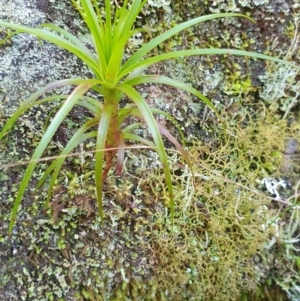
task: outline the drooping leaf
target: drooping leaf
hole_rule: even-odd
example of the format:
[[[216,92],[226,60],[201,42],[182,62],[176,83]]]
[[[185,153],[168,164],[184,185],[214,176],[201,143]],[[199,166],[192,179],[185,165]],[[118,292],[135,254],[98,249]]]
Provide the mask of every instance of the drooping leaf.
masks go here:
[[[121,84],[118,88],[125,94],[135,103],[142,115],[153,138],[163,169],[168,190],[169,194],[171,214],[172,218],[174,217],[174,201],[173,188],[171,179],[171,175],[166,152],[156,121],[149,107],[141,95],[132,87],[126,84]]]
[[[95,84],[96,80],[86,80],[85,83],[80,84],[70,95],[57,113],[49,126],[47,130],[44,134],[39,144],[35,150],[33,155],[24,175],[19,188],[14,204],[12,211],[9,227],[9,233],[11,233],[15,222],[15,220],[19,206],[32,174],[38,161],[41,157],[44,151],[60,125],[70,111],[76,104],[80,98],[85,92],[89,90],[92,85]]]
[[[97,117],[93,119],[88,121],[76,131],[63,150],[60,154],[57,159],[54,160],[51,165],[47,168],[42,177],[38,182],[36,186],[37,189],[44,183],[49,174],[53,171],[53,175],[52,175],[48,190],[48,194],[47,199],[45,203],[45,207],[47,207],[52,193],[55,182],[62,166],[68,155],[72,150],[80,144],[89,139],[97,136],[97,131],[95,131],[85,134],[87,130],[88,130],[98,124],[99,120]]]
[[[240,50],[231,49],[204,48],[206,49],[197,49],[176,51],[162,54],[155,56],[149,58],[131,65],[126,69],[122,72],[121,71],[118,79],[125,77],[124,76],[137,69],[144,68],[148,67],[156,63],[170,59],[181,57],[200,55],[231,55],[246,56],[258,59],[269,60],[296,68],[300,70],[300,67],[296,66],[293,63],[276,58],[266,55],[258,53]]]
[[[153,49],[160,44],[176,34],[199,23],[218,18],[239,17],[247,18],[250,21],[254,22],[254,20],[247,16],[242,14],[236,13],[221,13],[219,14],[214,14],[203,16],[189,20],[174,27],[156,37],[156,38],[152,39],[135,53],[134,55],[129,58],[120,71],[120,78],[127,74],[132,70],[136,69],[134,66],[147,54]]]

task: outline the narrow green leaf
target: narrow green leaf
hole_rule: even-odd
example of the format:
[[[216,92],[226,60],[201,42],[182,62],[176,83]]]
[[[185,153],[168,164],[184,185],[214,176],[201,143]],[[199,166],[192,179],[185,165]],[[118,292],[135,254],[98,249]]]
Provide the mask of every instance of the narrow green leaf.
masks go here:
[[[189,156],[185,149],[184,149],[173,135],[163,126],[159,124],[158,125],[159,129],[162,134],[171,142],[174,144],[177,149],[181,154],[189,168],[192,174],[193,180],[194,183],[194,174],[193,167],[189,159]]]
[[[95,56],[80,40],[76,37],[67,31],[59,27],[49,23],[44,23],[40,25],[42,26],[42,27],[51,29],[57,32],[65,37],[65,38],[70,40],[73,44],[77,46],[85,53],[96,61],[97,60]]]
[[[218,113],[216,109],[209,99],[206,97],[204,95],[194,88],[186,84],[181,82],[164,76],[154,75],[146,75],[142,76],[139,76],[133,79],[124,82],[129,85],[135,85],[145,83],[154,83],[165,84],[185,91],[192,94],[201,100],[218,116]]]
[[[174,124],[180,135],[182,142],[183,145],[185,145],[184,136],[180,127],[177,121],[171,115],[166,112],[153,107],[150,107],[151,112],[155,114],[159,114],[164,116],[168,119]],[[128,115],[144,120],[144,119],[141,113],[138,108],[132,108],[130,111],[130,115],[128,112]],[[121,116],[124,117],[126,116]]]
[[[88,128],[85,128],[88,126],[86,122],[81,128],[77,130],[71,139],[63,150],[59,155],[59,157],[54,160],[51,165],[47,168],[43,174],[43,175],[39,180],[36,186],[36,189],[40,188],[43,183],[44,183],[46,179],[54,169],[55,169],[59,166],[61,166],[66,159],[68,154],[77,146],[81,143],[82,143],[87,139],[81,138],[83,137],[85,132]],[[89,133],[85,135],[89,135],[91,133]],[[87,122],[90,123],[91,121]]]
[[[112,50],[112,51],[107,69],[106,78],[107,82],[111,83],[113,85],[114,82],[117,76],[123,59],[123,55],[125,47],[130,37],[137,32],[139,32],[139,30],[133,30],[126,33],[125,32],[123,36],[121,36],[116,45]]]
[[[106,13],[105,20],[105,27],[106,33],[107,35],[111,33],[112,33],[111,18],[111,7],[110,0],[105,0],[105,9]],[[110,35],[109,39],[111,40],[112,37]],[[99,4],[95,1],[96,3],[94,4],[98,5]]]
[[[257,53],[240,50],[230,49],[222,49],[208,48],[206,49],[199,49],[185,50],[166,53],[149,58],[139,62],[130,66],[124,71],[119,73],[120,74],[118,78],[119,79],[123,77],[130,72],[136,69],[149,67],[150,66],[161,61],[172,59],[179,57],[191,56],[200,55],[235,55],[252,57],[252,58],[268,60],[283,64],[288,65],[295,68],[300,70],[300,67],[295,65],[292,63],[276,58],[270,56]]]
[[[117,127],[117,128],[121,128],[122,123],[123,123],[125,118],[132,116],[131,112],[132,112],[133,109],[136,109],[136,107],[134,103],[128,103],[130,104],[125,104],[127,105],[123,108],[119,108],[118,112]]]
[[[39,101],[36,101],[38,98],[47,92],[53,89],[68,85],[78,85],[86,81],[82,79],[67,79],[65,80],[61,80],[53,82],[47,85],[30,96],[26,101],[22,103],[15,113],[11,116],[0,133],[0,141],[4,136],[12,127],[20,116],[31,107],[36,104],[42,103],[44,101],[43,100]],[[56,99],[62,98],[65,96],[53,96],[54,101]],[[50,98],[45,98],[44,100],[47,101],[47,99],[52,99]]]
[[[82,101],[79,101],[77,105],[84,107],[90,111],[91,112],[95,114],[93,115],[100,116],[102,111],[103,105],[102,103],[101,103],[96,99],[89,97],[84,97]]]
[[[82,135],[78,140],[73,143],[73,145],[68,145],[68,148],[64,150],[65,151],[59,155],[62,156],[59,161],[55,163],[54,170],[53,174],[52,175],[47,194],[47,198],[45,204],[45,208],[47,208],[52,195],[53,189],[54,186],[59,173],[62,165],[67,157],[67,156],[75,147],[89,139],[97,136],[97,131],[93,131]]]
[[[154,143],[153,142],[146,139],[135,134],[130,133],[126,132],[125,134],[124,132],[124,139],[139,142],[150,147],[154,149],[156,149],[156,147]]]
[[[126,19],[124,20],[124,24],[122,24],[122,35],[126,35],[132,28],[134,23],[135,22],[137,17],[145,3],[145,1],[141,2],[140,0],[134,0],[131,4],[130,8],[126,16]]]
[[[96,191],[98,207],[98,212],[103,224],[103,218],[102,197],[103,177],[102,170],[103,172],[104,154],[105,144],[110,122],[115,105],[111,104],[109,105],[104,105],[103,108],[98,128],[96,147],[96,156],[95,154],[96,160],[95,177],[96,187]]]
[[[157,46],[166,40],[178,33],[199,23],[210,20],[218,18],[238,17],[242,17],[254,22],[251,18],[245,15],[237,13],[222,13],[218,14],[212,14],[204,16],[198,17],[180,24],[163,33],[155,38],[151,40],[145,45],[141,48],[131,57],[128,60],[123,66],[120,72],[123,78],[123,75],[130,73],[126,70],[131,69],[131,67],[144,56]]]
[[[118,88],[124,93],[136,104],[144,119],[149,129],[152,136],[157,149],[157,152],[160,158],[164,172],[170,199],[170,207],[172,219],[174,216],[174,199],[172,183],[170,170],[164,145],[158,128],[157,123],[149,107],[141,95],[132,87],[125,84],[121,84]]]
[[[140,122],[135,122],[137,123],[133,123],[122,129],[123,134],[131,132],[131,131],[140,127],[144,125],[144,123]]]
[[[21,201],[23,197],[24,193],[28,186],[29,181],[37,163],[46,148],[50,142],[56,131],[61,123],[65,118],[70,111],[76,104],[78,100],[85,92],[89,90],[92,85],[98,81],[92,80],[86,80],[84,84],[80,84],[70,95],[58,112],[49,126],[47,130],[43,136],[32,157],[31,162],[28,166],[26,170],[25,174],[21,182],[14,204],[12,211],[11,216],[9,227],[9,233],[11,233],[14,225],[18,209]]]
[[[90,0],[80,0],[81,4],[83,8],[84,19],[88,27],[91,34],[92,34],[99,62],[101,66],[100,70],[101,70],[102,74],[106,74],[106,70],[108,61],[107,58],[107,54],[109,51],[109,45],[105,45],[104,41],[105,41],[103,25],[102,27],[102,20],[98,20],[97,16],[95,12],[92,4]],[[103,77],[100,78],[103,79]]]
[[[52,194],[53,188],[55,184],[56,179],[63,164],[66,159],[68,154],[76,147],[88,139],[92,137],[96,137],[96,131],[91,132],[86,134],[83,134],[89,129],[97,124],[99,120],[98,118],[93,118],[95,119],[90,120],[83,125],[76,131],[63,150],[60,154],[59,157],[54,160],[51,165],[47,168],[42,177],[36,185],[37,190],[44,182],[50,173],[54,170],[49,187],[47,199],[45,203],[45,207],[47,207]]]
[[[118,136],[118,140],[117,143],[118,147],[117,156],[116,175],[119,176],[122,174],[123,165],[125,156],[125,146],[124,137],[122,132],[120,132]]]

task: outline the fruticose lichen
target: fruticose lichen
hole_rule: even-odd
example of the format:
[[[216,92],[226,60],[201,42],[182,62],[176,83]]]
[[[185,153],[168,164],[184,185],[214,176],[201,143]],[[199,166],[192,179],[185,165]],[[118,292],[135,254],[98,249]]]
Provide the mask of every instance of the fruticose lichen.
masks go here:
[[[269,266],[269,259],[276,255],[277,250],[272,242],[275,236],[284,245],[284,236],[278,235],[277,228],[279,222],[276,218],[281,202],[274,206],[267,195],[262,194],[259,180],[268,175],[280,177],[279,171],[281,167],[286,135],[298,136],[299,132],[295,123],[290,130],[285,122],[262,113],[261,117],[253,119],[245,115],[248,125],[242,128],[232,123],[227,135],[216,138],[216,142],[205,143],[197,141],[189,149],[196,179],[193,187],[191,174],[186,170],[180,168],[180,162],[174,159],[174,174],[177,199],[177,211],[174,223],[166,218],[166,213],[163,209],[158,210],[151,225],[152,232],[146,245],[152,252],[151,261],[157,266],[153,271],[153,279],[158,280],[158,286],[170,299],[189,300],[238,300],[243,291],[256,292],[264,281],[274,281],[275,279]],[[153,177],[152,189],[159,195],[163,189],[163,180],[156,173]],[[289,281],[290,288],[294,292],[296,287]],[[294,220],[292,228],[299,222]],[[294,216],[299,213],[294,210]],[[289,209],[293,210],[291,203]]]
[[[261,98],[270,104],[274,111],[280,110],[283,114],[283,118],[286,118],[289,114],[291,110],[300,104],[300,81],[298,80],[300,75],[298,70],[284,66],[276,66],[271,64],[268,71],[264,76],[260,76],[260,80],[264,83],[264,89],[260,93]],[[291,45],[287,52],[285,56],[286,59],[293,59],[297,62],[299,62],[299,47],[300,35],[298,29],[299,23],[299,19],[295,18],[294,22],[294,26],[289,29],[289,33],[292,29],[293,36]]]

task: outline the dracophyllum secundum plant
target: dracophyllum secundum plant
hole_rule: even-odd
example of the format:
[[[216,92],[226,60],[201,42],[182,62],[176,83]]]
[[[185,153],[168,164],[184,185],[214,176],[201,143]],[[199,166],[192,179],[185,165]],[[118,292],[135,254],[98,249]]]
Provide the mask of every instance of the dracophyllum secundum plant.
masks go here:
[[[93,74],[93,79],[63,79],[51,83],[41,89],[21,104],[20,108],[10,117],[0,134],[0,140],[10,130],[18,118],[32,106],[51,101],[60,101],[59,109],[46,130],[30,161],[20,185],[13,207],[9,229],[11,233],[16,218],[18,209],[35,167],[60,125],[74,106],[82,106],[91,112],[94,117],[83,124],[74,134],[68,142],[58,158],[50,165],[36,186],[40,187],[51,174],[46,205],[49,201],[56,181],[66,156],[80,144],[92,138],[96,138],[95,161],[95,173],[96,193],[100,218],[103,222],[102,199],[102,186],[109,170],[113,164],[113,159],[117,154],[116,172],[120,174],[123,164],[126,140],[144,144],[155,149],[159,156],[164,173],[170,201],[170,209],[172,217],[174,212],[174,200],[170,169],[166,152],[162,139],[162,135],[171,141],[181,153],[189,165],[188,157],[184,149],[171,134],[168,130],[156,121],[154,114],[162,114],[174,123],[172,116],[155,108],[149,107],[146,101],[136,89],[137,85],[148,83],[156,83],[169,85],[183,90],[197,97],[213,110],[216,111],[211,102],[197,90],[186,84],[164,76],[144,74],[146,68],[158,62],[179,57],[199,55],[227,54],[248,56],[256,58],[272,60],[280,63],[291,64],[265,55],[238,50],[209,48],[178,51],[154,55],[151,51],[161,43],[183,30],[205,21],[225,17],[242,17],[253,21],[249,17],[236,13],[227,13],[213,14],[196,18],[178,25],[154,38],[140,48],[124,62],[123,55],[127,43],[132,36],[143,31],[143,28],[134,28],[134,22],[148,0],[124,0],[122,7],[116,7],[113,12],[110,0],[105,0],[105,13],[100,12],[96,0],[71,0],[89,29],[92,39],[94,49],[90,50],[76,37],[63,29],[51,24],[44,24],[38,28],[32,28],[0,21],[0,26],[7,27],[18,33],[24,32],[35,35],[39,38],[53,43],[73,53],[89,67]],[[69,95],[54,95],[50,97],[42,98],[47,92],[66,85],[76,86]],[[153,139],[151,141],[136,134],[135,130],[144,124],[146,125]],[[127,126],[123,126],[125,118],[134,116],[139,121]],[[102,99],[84,96],[90,89],[102,96]],[[131,101],[131,105],[120,108],[119,103],[124,96]]]

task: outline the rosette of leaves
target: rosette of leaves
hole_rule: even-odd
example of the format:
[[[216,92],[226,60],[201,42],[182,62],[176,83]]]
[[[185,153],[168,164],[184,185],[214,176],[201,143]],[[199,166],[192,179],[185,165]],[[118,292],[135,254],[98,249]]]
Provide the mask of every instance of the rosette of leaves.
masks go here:
[[[73,53],[88,66],[93,74],[93,78],[87,79],[65,79],[52,82],[35,93],[31,97],[21,104],[19,108],[8,120],[0,134],[0,140],[6,135],[20,116],[33,106],[52,101],[60,101],[59,109],[46,130],[39,144],[35,150],[21,182],[12,211],[9,232],[11,232],[17,215],[18,208],[25,192],[36,165],[61,124],[74,106],[81,106],[92,112],[93,117],[82,125],[74,134],[68,142],[58,158],[50,165],[37,185],[38,187],[44,183],[47,177],[51,175],[46,206],[50,200],[54,185],[66,157],[75,147],[96,136],[95,163],[95,179],[99,216],[103,222],[102,197],[102,186],[109,170],[113,164],[113,158],[117,155],[116,171],[120,174],[123,164],[126,139],[154,148],[158,153],[163,169],[170,200],[170,209],[172,218],[174,211],[174,201],[171,175],[166,151],[163,144],[162,135],[171,141],[181,153],[186,161],[190,166],[187,153],[181,145],[168,130],[156,121],[154,114],[162,114],[167,118],[175,122],[172,116],[160,110],[150,107],[140,93],[136,90],[135,86],[147,83],[156,83],[169,85],[186,91],[197,97],[213,110],[216,111],[211,102],[200,92],[188,85],[164,76],[143,74],[147,67],[164,60],[185,56],[223,54],[242,55],[279,62],[284,61],[261,54],[237,50],[208,48],[204,49],[184,50],[155,55],[150,52],[160,44],[174,35],[192,26],[208,20],[227,17],[243,17],[253,21],[249,17],[236,13],[227,13],[213,14],[196,18],[178,25],[151,40],[140,48],[124,62],[123,56],[126,45],[130,38],[144,29],[134,27],[135,20],[148,0],[124,1],[122,6],[117,6],[113,11],[109,0],[105,0],[105,8],[103,13],[99,8],[96,0],[71,0],[86,24],[93,39],[94,50],[90,50],[84,43],[64,29],[51,24],[44,24],[37,28],[32,28],[1,21],[0,26],[7,27],[18,33],[25,32],[36,36],[41,39],[51,42]],[[42,98],[45,93],[67,85],[76,86],[69,95],[58,95]],[[153,140],[151,141],[135,134],[134,130],[143,125],[147,126]],[[124,127],[124,119],[130,116],[136,117],[139,121]],[[84,95],[91,90],[102,96],[103,101]],[[122,108],[118,105],[123,97],[127,97],[132,103]]]

